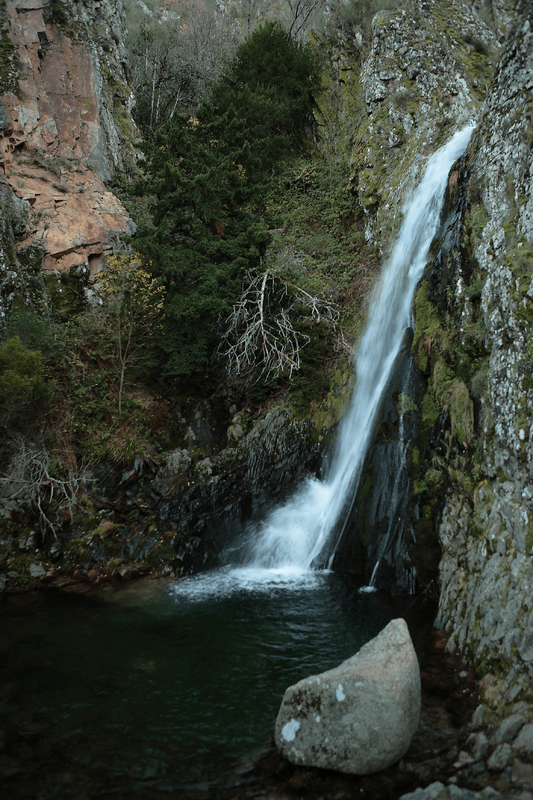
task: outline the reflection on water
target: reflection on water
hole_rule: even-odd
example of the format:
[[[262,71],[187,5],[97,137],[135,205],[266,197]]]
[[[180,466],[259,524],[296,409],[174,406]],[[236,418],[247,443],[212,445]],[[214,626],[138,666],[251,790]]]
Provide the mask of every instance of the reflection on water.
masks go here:
[[[152,582],[101,591],[98,597],[44,596],[28,606],[4,603],[0,645],[0,710],[4,716],[4,748],[0,750],[0,775],[10,789],[8,797],[68,797],[84,786],[91,796],[98,791],[146,792],[189,788],[210,781],[228,785],[241,760],[262,748],[270,737],[284,688],[305,676],[331,668],[353,654],[395,615],[377,595],[359,595],[352,603],[335,574],[292,570],[228,570],[203,574],[180,582]]]

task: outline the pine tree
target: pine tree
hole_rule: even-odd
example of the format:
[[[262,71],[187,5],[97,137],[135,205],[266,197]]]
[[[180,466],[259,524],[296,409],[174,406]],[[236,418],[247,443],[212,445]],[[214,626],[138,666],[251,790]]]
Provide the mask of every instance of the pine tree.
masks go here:
[[[135,242],[136,247],[151,263],[152,273],[165,285],[164,332],[159,344],[164,360],[164,374],[179,377],[203,370],[216,344],[216,321],[220,314],[228,315],[240,291],[244,272],[260,267],[271,237],[258,211],[279,161],[300,151],[312,124],[313,93],[318,88],[319,71],[309,49],[294,41],[278,23],[266,23],[239,46],[224,75],[214,86],[209,101],[201,105],[196,118],[179,117],[145,145],[147,177],[135,190],[154,198],[153,227],[140,230]]]
[[[197,120],[182,118],[158,135],[149,150],[146,165],[148,177],[141,190],[155,197],[154,227],[140,232],[135,245],[152,263],[152,271],[166,286],[164,334],[159,345],[166,356],[165,374],[181,376],[203,370],[215,341],[215,325],[218,315],[229,311],[241,285],[241,275],[245,269],[259,265],[271,237],[249,208],[254,195],[241,164],[241,150],[226,146],[228,141],[218,139],[221,127],[225,127],[230,142],[233,125],[230,121],[217,119],[215,123],[202,125]]]

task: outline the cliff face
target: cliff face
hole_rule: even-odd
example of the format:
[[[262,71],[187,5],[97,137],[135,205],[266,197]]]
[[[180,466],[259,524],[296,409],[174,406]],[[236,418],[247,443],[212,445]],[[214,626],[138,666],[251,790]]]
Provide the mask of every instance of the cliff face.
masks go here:
[[[533,23],[531,3],[521,3],[485,106],[470,181],[471,218],[476,221],[470,232],[475,267],[482,282],[481,309],[489,355],[479,414],[479,434],[483,456],[479,483],[472,494],[450,489],[439,527],[439,536],[443,551],[440,573],[441,586],[440,617],[454,633],[453,641],[461,646],[485,672],[497,674],[488,680],[487,697],[494,702],[510,702],[529,690],[533,669],[533,622],[531,596],[533,580],[533,442],[532,435],[533,399],[531,322],[533,318],[533,132]],[[460,278],[452,286],[461,309],[461,319],[468,322],[469,304],[464,300],[465,288]]]
[[[361,77],[368,117],[358,130],[353,179],[367,213],[367,235],[381,237],[385,250],[412,182],[420,172],[424,148],[436,149],[442,131],[447,139],[455,125],[475,115],[479,126],[466,154],[451,171],[440,231],[432,251],[432,261],[417,293],[414,311],[416,319],[411,349],[416,367],[408,390],[403,381],[412,366],[404,352],[383,407],[382,417],[358,496],[351,538],[342,543],[337,566],[356,573],[351,563],[360,543],[365,551],[368,579],[379,554],[379,539],[394,521],[394,510],[403,503],[404,521],[377,585],[403,586],[413,564],[420,586],[440,588],[439,621],[453,634],[449,647],[459,646],[485,677],[486,702],[500,708],[529,697],[533,666],[532,568],[533,542],[533,398],[531,324],[533,317],[533,174],[533,20],[531,3],[497,5],[496,32],[503,45],[490,86],[488,64],[481,71],[479,58],[497,44],[479,23],[468,31],[471,18],[465,9],[465,27],[456,22],[443,32],[438,21],[453,14],[451,3],[420,4],[418,16],[404,18],[400,12],[375,17],[369,59],[362,64]],[[400,501],[391,495],[398,453],[408,437],[410,480]],[[398,116],[398,92],[409,79],[420,100]],[[446,53],[439,53],[435,38],[447,36]],[[400,121],[399,142],[394,142],[395,119]],[[469,43],[470,66],[462,59]],[[416,43],[424,45],[416,63]],[[482,101],[482,83],[486,83],[487,97]]]
[[[494,33],[473,10],[454,0],[411,0],[403,9],[378,13],[374,16],[369,36],[356,21],[342,22],[330,35],[332,42],[329,53],[333,66],[330,95],[336,97],[338,111],[336,125],[351,153],[351,183],[365,212],[367,239],[376,242],[383,253],[387,252],[401,221],[404,203],[423,175],[425,158],[478,115],[490,78],[498,42]]]
[[[448,648],[459,647],[472,660],[484,680],[486,702],[499,710],[529,696],[533,666],[533,625],[531,593],[533,582],[533,443],[531,437],[533,409],[532,350],[530,329],[533,318],[533,172],[533,36],[531,3],[518,3],[515,9],[507,8],[507,36],[484,104],[471,106],[479,125],[466,154],[451,171],[440,231],[432,251],[432,260],[418,290],[414,310],[416,320],[411,348],[419,377],[410,393],[413,404],[407,409],[414,426],[410,443],[411,495],[406,504],[405,550],[390,560],[392,579],[401,584],[401,569],[415,564],[420,585],[432,589],[438,582],[440,594],[439,621],[453,634]],[[373,499],[386,483],[375,489],[375,476],[380,474],[379,448],[391,448],[398,439],[398,421],[391,418],[390,401],[399,386],[391,387],[359,500],[363,514],[358,523],[371,543],[366,552],[372,568]],[[385,217],[381,204],[369,220],[374,230]]]
[[[15,231],[6,228],[2,236],[3,297],[8,306],[16,293],[27,291],[29,278],[40,283],[40,269],[50,272],[72,270],[80,276],[99,269],[103,257],[120,234],[133,232],[135,228],[122,204],[105,186],[116,170],[123,174],[131,172],[135,158],[132,142],[136,133],[130,115],[133,98],[124,78],[124,17],[121,1],[111,3],[33,0],[3,0],[0,9],[2,28],[2,77],[3,91],[0,101],[0,173],[6,205],[4,214],[15,222]],[[18,240],[15,254],[11,235],[13,231]],[[14,215],[14,203],[23,213]]]

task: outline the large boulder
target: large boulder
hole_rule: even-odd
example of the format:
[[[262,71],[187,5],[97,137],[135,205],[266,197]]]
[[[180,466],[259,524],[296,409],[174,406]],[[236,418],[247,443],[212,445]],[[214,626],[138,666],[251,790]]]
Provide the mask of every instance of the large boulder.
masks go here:
[[[332,670],[302,680],[286,690],[275,726],[275,744],[286,759],[295,764],[333,769],[346,773],[364,775],[388,768],[406,753],[419,721],[421,695],[419,666],[405,620],[399,619],[390,622],[378,636],[362,647],[358,653]]]

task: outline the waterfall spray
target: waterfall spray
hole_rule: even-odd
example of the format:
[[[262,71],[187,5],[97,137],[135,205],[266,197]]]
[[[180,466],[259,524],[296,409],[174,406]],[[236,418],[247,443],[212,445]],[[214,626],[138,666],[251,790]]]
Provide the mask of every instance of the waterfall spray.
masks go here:
[[[421,277],[427,261],[430,245],[437,230],[447,178],[452,164],[465,150],[474,128],[470,125],[454,135],[452,139],[428,160],[424,177],[414,193],[391,256],[383,271],[369,307],[367,325],[355,355],[356,384],[351,406],[340,426],[337,447],[327,479],[323,483],[315,479],[307,479],[286,503],[272,510],[266,519],[249,534],[246,561],[249,566],[268,568],[293,568],[330,567],[355,498],[366,453],[374,432],[380,401],[388,382],[403,339],[404,329],[409,326],[409,315],[416,286]]]

